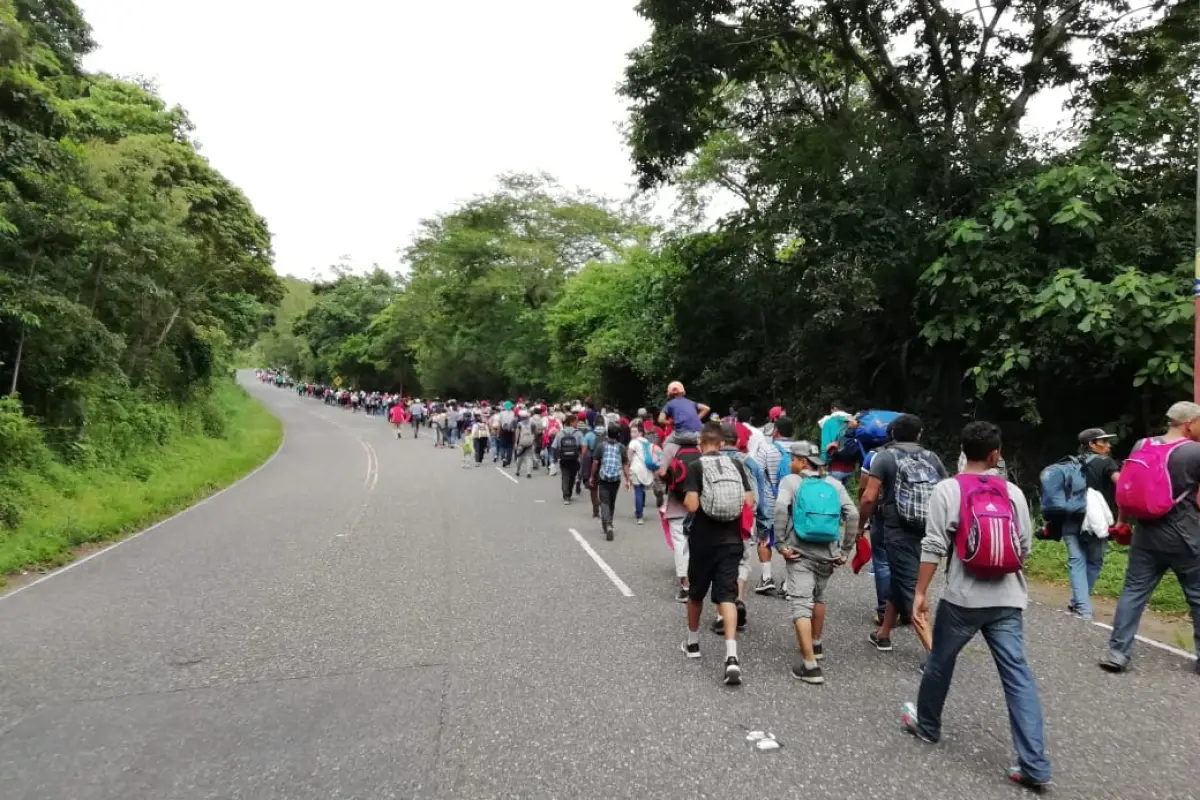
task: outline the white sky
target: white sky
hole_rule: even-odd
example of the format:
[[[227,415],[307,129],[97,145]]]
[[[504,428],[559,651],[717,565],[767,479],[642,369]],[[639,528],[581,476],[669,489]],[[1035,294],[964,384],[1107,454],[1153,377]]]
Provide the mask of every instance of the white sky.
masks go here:
[[[420,220],[451,209],[458,202],[492,189],[498,173],[547,171],[565,185],[623,200],[633,189],[632,165],[618,126],[628,117],[617,91],[629,51],[647,39],[651,28],[633,12],[635,0],[347,0],[335,6],[267,0],[207,0],[199,5],[173,0],[78,0],[100,46],[85,62],[88,69],[153,78],[166,100],[186,108],[197,127],[195,135],[213,165],[243,190],[273,231],[277,272],[308,277],[347,256],[354,267],[398,268],[397,249],[408,243]],[[1041,95],[1032,102],[1024,127],[1052,128],[1062,117],[1062,91]],[[718,195],[709,211],[712,217],[737,205]],[[657,211],[667,211],[670,194],[658,198]]]
[[[418,222],[494,186],[494,176],[507,171],[547,171],[564,184],[621,199],[633,185],[631,161],[617,126],[627,117],[616,91],[629,51],[648,38],[650,27],[634,13],[634,0],[434,0],[346,0],[335,5],[264,0],[207,0],[199,5],[170,0],[77,0],[101,47],[84,62],[88,69],[153,78],[167,101],[183,105],[197,127],[195,135],[212,164],[246,193],[273,233],[277,272],[305,277],[348,254],[357,268],[376,262],[392,271],[398,266],[397,248],[406,245]]]

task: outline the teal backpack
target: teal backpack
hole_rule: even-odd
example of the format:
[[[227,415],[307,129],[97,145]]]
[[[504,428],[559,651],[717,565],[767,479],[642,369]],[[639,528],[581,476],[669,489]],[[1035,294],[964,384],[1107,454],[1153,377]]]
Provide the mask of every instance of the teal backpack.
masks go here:
[[[839,541],[842,523],[842,512],[841,501],[836,488],[823,478],[808,476],[801,479],[792,510],[792,523],[797,536],[801,541],[823,543]]]

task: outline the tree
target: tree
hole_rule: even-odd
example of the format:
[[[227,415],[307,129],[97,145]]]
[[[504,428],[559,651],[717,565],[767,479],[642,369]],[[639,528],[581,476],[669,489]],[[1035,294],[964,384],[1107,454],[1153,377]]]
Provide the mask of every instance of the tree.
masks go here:
[[[92,46],[89,28],[71,0],[0,0],[0,298],[0,384],[5,391],[19,393],[27,409],[51,424],[81,430],[89,387],[135,388],[144,396],[182,400],[205,388],[235,350],[251,343],[269,320],[269,308],[282,297],[282,286],[271,268],[270,232],[242,193],[209,165],[189,138],[191,126],[183,109],[167,107],[150,86],[84,72],[79,60]]]

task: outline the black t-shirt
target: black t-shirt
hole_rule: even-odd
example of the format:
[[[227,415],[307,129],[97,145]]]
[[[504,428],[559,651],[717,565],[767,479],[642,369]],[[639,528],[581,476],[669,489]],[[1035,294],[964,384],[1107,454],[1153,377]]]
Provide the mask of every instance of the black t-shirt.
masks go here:
[[[1181,554],[1200,555],[1200,508],[1197,504],[1197,492],[1200,487],[1200,443],[1188,442],[1176,447],[1168,457],[1167,466],[1171,481],[1172,496],[1182,498],[1165,516],[1155,520],[1138,521],[1133,547],[1171,554]],[[1134,447],[1133,452],[1137,451],[1146,440],[1141,440]]]
[[[740,516],[728,522],[712,519],[700,508],[692,516],[689,531],[689,547],[694,548],[705,548],[723,545],[742,545]],[[685,494],[692,492],[701,493],[703,486],[703,465],[698,462],[702,458],[718,457],[714,454],[701,456],[689,465],[688,473],[683,482],[682,489]],[[735,465],[741,478],[744,492],[750,491],[750,483],[744,466],[738,460],[728,459]]]
[[[1116,484],[1111,477],[1119,472],[1120,468],[1117,462],[1109,456],[1103,456],[1096,454],[1089,454],[1084,456],[1083,471],[1088,488],[1097,490],[1102,494],[1115,516],[1117,509],[1115,493],[1116,493]]]

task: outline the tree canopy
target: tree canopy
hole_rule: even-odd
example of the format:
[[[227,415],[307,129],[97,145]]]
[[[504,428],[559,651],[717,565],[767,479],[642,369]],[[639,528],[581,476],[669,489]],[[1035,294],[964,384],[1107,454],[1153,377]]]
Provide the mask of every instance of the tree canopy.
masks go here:
[[[190,138],[191,124],[182,108],[167,106],[150,85],[83,71],[80,60],[93,46],[88,26],[72,0],[0,0],[0,390],[18,393],[26,410],[58,429],[82,430],[88,396],[132,389],[151,399],[184,400],[222,370],[234,352],[257,339],[284,290],[273,270],[268,227],[243,194],[208,163]]]
[[[1088,425],[1106,424],[1131,433],[1155,425],[1163,405],[1190,392],[1193,311],[1189,296],[1197,119],[1191,104],[1200,89],[1198,0],[1017,0],[970,4],[925,0],[641,0],[637,9],[652,25],[651,39],[630,54],[622,90],[630,105],[629,145],[642,188],[672,186],[681,200],[676,219],[654,225],[630,208],[561,191],[545,177],[507,176],[497,190],[424,222],[379,312],[358,318],[333,351],[322,330],[341,294],[319,294],[308,319],[297,322],[312,377],[343,376],[431,394],[493,396],[517,392],[597,396],[629,406],[658,396],[668,379],[683,379],[693,394],[816,415],[831,402],[911,410],[924,416],[932,433],[955,431],[966,417],[985,416],[1004,425],[1011,448],[1041,458]],[[1063,125],[1050,131],[1029,124],[1031,102],[1046,91],[1066,97]],[[705,227],[705,205],[717,195],[736,200],[736,209]],[[343,276],[357,296],[384,276]]]

